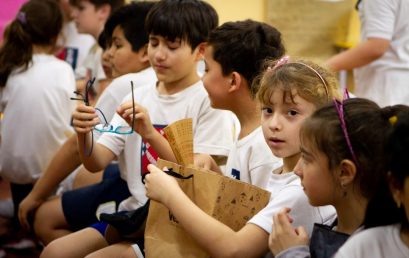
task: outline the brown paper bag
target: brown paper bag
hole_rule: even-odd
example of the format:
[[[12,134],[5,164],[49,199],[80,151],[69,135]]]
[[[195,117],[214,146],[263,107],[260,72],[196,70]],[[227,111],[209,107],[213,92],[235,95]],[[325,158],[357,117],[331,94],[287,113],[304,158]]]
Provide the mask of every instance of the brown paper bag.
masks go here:
[[[211,172],[202,170],[197,168],[180,166],[180,165],[159,159],[157,165],[161,169],[164,167],[171,168],[176,172],[184,176],[193,175],[191,179],[177,179],[182,189],[193,202],[205,212],[238,232],[250,218],[267,205],[270,196],[269,192],[255,186]],[[181,257],[185,258],[192,257],[196,258],[205,257],[209,257],[184,230],[175,218],[166,207],[159,203],[151,200],[145,233],[145,254],[147,258],[168,257],[176,258]]]

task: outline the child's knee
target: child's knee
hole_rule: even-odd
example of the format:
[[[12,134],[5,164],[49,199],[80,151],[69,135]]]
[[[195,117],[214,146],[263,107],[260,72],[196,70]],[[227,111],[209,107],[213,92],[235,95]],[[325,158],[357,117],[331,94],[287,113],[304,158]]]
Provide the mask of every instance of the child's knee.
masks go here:
[[[61,198],[55,198],[42,204],[37,210],[34,217],[33,226],[35,234],[43,241],[47,242],[48,236],[52,231],[59,228],[59,227],[63,227],[67,224],[65,220],[61,206]]]
[[[48,258],[61,257],[62,253],[64,249],[58,243],[58,241],[52,241],[52,242],[45,246],[40,256],[40,258]]]

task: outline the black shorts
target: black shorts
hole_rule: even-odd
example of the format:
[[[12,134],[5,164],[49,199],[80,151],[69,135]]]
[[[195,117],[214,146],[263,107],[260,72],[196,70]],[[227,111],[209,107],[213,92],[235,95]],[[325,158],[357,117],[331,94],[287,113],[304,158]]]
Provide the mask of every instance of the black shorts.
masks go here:
[[[117,165],[116,166],[117,173],[111,166],[104,174],[104,177],[100,183],[84,187],[63,193],[62,198],[61,197],[63,211],[65,218],[72,230],[77,230],[82,229],[96,223],[98,219],[96,214],[98,207],[102,204],[111,202],[115,202],[115,209],[117,210],[120,203],[127,198],[131,196],[126,181],[121,178],[119,172]]]

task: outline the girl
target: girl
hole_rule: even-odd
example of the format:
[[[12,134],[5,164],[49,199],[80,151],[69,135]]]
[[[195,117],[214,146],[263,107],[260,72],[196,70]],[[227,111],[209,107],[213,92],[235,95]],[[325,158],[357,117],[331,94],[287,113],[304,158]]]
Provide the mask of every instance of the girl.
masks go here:
[[[165,205],[190,235],[213,257],[258,257],[268,254],[268,235],[271,230],[271,216],[281,208],[289,206],[293,209],[291,213],[296,224],[305,223],[312,226],[313,222],[327,223],[332,219],[335,213],[332,207],[313,207],[309,205],[301,186],[299,178],[293,172],[294,167],[300,155],[300,150],[298,135],[301,124],[318,107],[324,104],[330,99],[337,95],[337,89],[336,78],[320,67],[312,63],[304,61],[289,61],[287,56],[278,61],[267,63],[268,68],[262,73],[258,98],[262,104],[262,128],[265,139],[274,155],[283,159],[283,166],[272,173],[267,189],[271,191],[271,199],[267,207],[254,216],[240,231],[235,232],[225,225],[206,214],[191,201],[183,192],[174,178],[168,176],[153,165],[149,166],[150,174],[146,176],[145,184],[148,197]]]
[[[385,188],[385,190],[390,190],[393,199],[388,202],[394,204],[387,212],[388,217],[387,226],[375,227],[364,231],[351,237],[345,245],[341,247],[335,256],[336,258],[349,257],[369,257],[373,258],[388,257],[398,257],[403,258],[409,256],[409,159],[409,111],[407,110],[397,115],[393,116],[389,119],[393,126],[392,134],[390,139],[388,151],[391,155],[390,168],[388,175],[389,189]],[[379,217],[379,213],[370,215]]]
[[[301,178],[301,182],[311,205],[316,206],[333,205],[338,213],[337,221],[330,227],[315,224],[308,251],[308,236],[303,228],[294,229],[287,218],[287,214],[291,209],[285,209],[273,217],[274,226],[269,242],[270,250],[278,257],[309,257],[311,252],[311,257],[331,257],[353,232],[357,231],[365,223],[364,218],[369,200],[374,196],[383,177],[387,170],[386,133],[392,125],[387,120],[401,108],[398,106],[381,109],[378,105],[369,100],[356,98],[340,102],[336,100],[315,112],[303,125],[301,129],[301,158],[294,169],[296,174]]]
[[[18,225],[17,214],[18,204],[30,191],[33,185],[45,168],[59,146],[73,133],[70,124],[71,113],[75,110],[75,103],[69,99],[75,88],[74,72],[69,64],[56,58],[54,54],[57,39],[62,27],[62,16],[59,4],[52,0],[30,1],[22,6],[16,17],[7,28],[4,35],[5,40],[0,50],[0,111],[4,113],[1,127],[0,160],[0,175],[10,181],[15,213],[16,225]]]

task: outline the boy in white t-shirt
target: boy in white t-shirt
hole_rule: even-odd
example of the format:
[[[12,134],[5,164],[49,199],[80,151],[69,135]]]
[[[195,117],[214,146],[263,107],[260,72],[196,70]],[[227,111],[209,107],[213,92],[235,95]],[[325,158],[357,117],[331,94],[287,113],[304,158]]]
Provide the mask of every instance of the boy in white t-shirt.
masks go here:
[[[216,29],[210,34],[205,53],[206,72],[203,77],[203,82],[210,98],[212,107],[232,111],[238,118],[241,130],[235,143],[230,150],[226,165],[224,174],[242,181],[265,188],[273,170],[281,165],[283,161],[272,154],[264,138],[261,128],[261,115],[259,102],[255,97],[258,87],[254,80],[261,70],[265,59],[276,59],[282,56],[285,51],[281,41],[281,33],[268,24],[249,20],[225,23]],[[220,170],[212,160],[203,161],[203,166],[215,171]]]
[[[93,146],[92,153],[88,156],[81,147],[80,154],[85,167],[96,172],[117,157],[122,177],[126,180],[132,196],[120,204],[119,211],[132,210],[144,205],[147,200],[142,179],[143,174],[147,172],[147,166],[159,157],[172,161],[176,161],[169,144],[162,134],[162,129],[170,123],[186,118],[193,118],[194,153],[204,153],[217,156],[227,156],[229,147],[232,142],[232,125],[229,112],[212,109],[206,92],[197,72],[196,64],[202,58],[208,33],[217,26],[218,17],[216,11],[204,1],[190,0],[180,1],[162,0],[151,9],[146,20],[146,26],[149,36],[148,57],[158,79],[156,84],[135,89],[133,96],[127,96],[110,123],[114,127],[133,125],[134,133],[127,134],[104,133]],[[111,237],[111,228],[99,223],[90,227],[51,242],[43,251],[42,257],[69,257],[74,253],[79,256],[92,255],[99,258],[109,253],[116,254],[130,245],[126,242],[100,249],[123,239],[122,238],[108,241],[104,237]],[[79,105],[73,115],[73,123],[80,143],[86,142],[86,150],[92,145],[90,131],[98,122],[96,110],[91,106]],[[61,250],[61,246],[76,246],[68,250]]]
[[[38,180],[29,195],[22,202],[19,209],[19,216],[20,222],[26,229],[30,229],[29,216],[35,212],[34,228],[36,233],[45,244],[62,235],[61,228],[66,235],[73,230],[77,230],[97,221],[95,213],[100,203],[113,202],[115,206],[130,195],[126,183],[119,177],[118,166],[109,166],[104,173],[104,178],[101,183],[77,190],[64,193],[59,197],[48,200],[62,180],[69,175],[73,177],[83,173],[92,179],[93,175],[80,166],[81,162],[78,152],[76,135],[73,135],[57,152],[44,173]],[[115,11],[107,22],[104,33],[111,36],[107,39],[113,43],[109,51],[114,76],[123,75],[113,80],[103,93],[95,106],[102,111],[107,119],[111,119],[122,100],[131,90],[130,82],[132,81],[136,87],[153,84],[156,80],[155,74],[149,63],[147,52],[148,35],[144,29],[144,20],[153,3],[142,2],[124,6]],[[100,135],[95,130],[93,134],[95,139]]]

